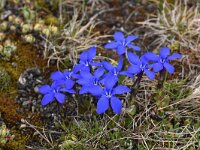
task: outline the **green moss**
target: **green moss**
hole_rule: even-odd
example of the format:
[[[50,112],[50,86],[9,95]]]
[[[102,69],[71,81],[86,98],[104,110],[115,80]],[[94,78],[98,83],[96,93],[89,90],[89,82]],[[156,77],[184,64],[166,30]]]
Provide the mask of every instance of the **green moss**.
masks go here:
[[[25,149],[25,144],[26,144],[30,137],[29,136],[20,134],[19,131],[12,131],[15,136],[15,138],[11,141],[10,141],[5,145],[5,149],[14,150],[25,150],[26,148]]]
[[[8,97],[15,97],[16,93],[16,84],[21,74],[22,73],[28,68],[37,66],[42,67],[46,66],[46,61],[39,57],[38,57],[37,53],[37,49],[30,44],[24,43],[23,43],[21,39],[14,35],[10,35],[10,37],[9,38],[17,43],[17,47],[15,55],[11,57],[11,61],[16,63],[18,65],[15,67],[13,67],[11,63],[8,61],[0,59],[0,68],[4,68],[5,70],[12,80],[11,84],[9,84],[8,88],[2,92],[0,89],[0,94],[8,95]],[[2,84],[1,82],[0,85]]]
[[[5,68],[0,67],[0,91],[5,91],[7,88],[8,90],[8,88],[11,84],[11,78],[7,71],[6,72]]]
[[[55,16],[51,15],[47,15],[44,19],[45,20],[45,24],[50,25],[58,26],[59,25],[59,21]]]
[[[19,121],[21,120],[22,116],[23,115],[18,114],[16,111],[17,108],[19,107],[14,100],[6,98],[7,97],[3,97],[1,94],[0,101],[0,112],[1,112],[4,119],[6,123],[14,124]]]

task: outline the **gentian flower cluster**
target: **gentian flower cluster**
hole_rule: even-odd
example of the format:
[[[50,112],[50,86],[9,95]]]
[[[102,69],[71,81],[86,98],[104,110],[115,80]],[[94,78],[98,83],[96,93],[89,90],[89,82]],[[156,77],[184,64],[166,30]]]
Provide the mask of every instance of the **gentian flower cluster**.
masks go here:
[[[133,45],[131,42],[137,39],[139,37],[135,36],[131,35],[132,36],[128,36],[125,38],[123,33],[121,32],[116,32],[114,35],[114,37],[115,41],[113,42],[111,42],[105,45],[105,48],[110,49],[116,49],[116,50],[119,55],[121,55],[125,53],[127,48],[128,48],[132,49],[136,51],[140,51],[140,47]]]
[[[136,46],[131,43],[139,37],[131,35],[125,38],[123,32],[116,32],[114,35],[115,42],[106,43],[105,48],[107,49],[111,49],[115,50],[119,56],[119,61],[117,66],[113,65],[107,61],[103,60],[100,62],[95,62],[94,59],[96,55],[96,48],[92,47],[86,51],[81,53],[79,63],[74,66],[71,71],[67,70],[63,71],[65,72],[58,71],[51,73],[52,85],[44,85],[39,88],[39,92],[44,95],[42,99],[42,105],[44,106],[56,99],[58,103],[63,104],[65,101],[67,93],[73,94],[77,93],[80,95],[88,93],[95,97],[98,101],[97,102],[97,113],[101,114],[110,108],[118,115],[121,111],[123,102],[117,96],[122,94],[133,92],[133,88],[131,85],[131,89],[124,85],[119,85],[119,75],[127,76],[135,81],[138,85],[144,73],[150,80],[154,80],[157,72],[168,71],[170,74],[174,72],[174,67],[170,63],[170,61],[181,57],[181,55],[177,53],[170,55],[170,49],[166,47],[161,48],[159,56],[152,52],[147,52],[139,57],[136,53],[127,51],[130,49],[137,51],[140,51],[140,47]],[[129,60],[130,66],[125,69],[126,65],[123,65],[125,58]],[[74,86],[77,86],[78,92],[74,90]]]

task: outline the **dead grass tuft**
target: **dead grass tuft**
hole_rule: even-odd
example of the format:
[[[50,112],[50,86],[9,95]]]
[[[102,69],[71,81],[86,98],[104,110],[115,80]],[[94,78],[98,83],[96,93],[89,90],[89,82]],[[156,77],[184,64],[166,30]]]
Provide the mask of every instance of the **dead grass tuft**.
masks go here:
[[[137,23],[142,25],[142,28],[147,28],[148,32],[143,36],[148,37],[156,37],[156,39],[150,44],[159,48],[159,47],[164,45],[177,44],[177,42],[180,47],[185,47],[191,49],[195,51],[199,51],[200,45],[199,46],[200,40],[200,18],[199,5],[197,2],[195,6],[189,7],[188,8],[187,2],[188,4],[188,0],[181,1],[175,1],[175,3],[170,3],[166,0],[164,0],[163,4],[162,5],[162,10],[158,11],[158,15],[150,17],[150,18],[142,22]]]

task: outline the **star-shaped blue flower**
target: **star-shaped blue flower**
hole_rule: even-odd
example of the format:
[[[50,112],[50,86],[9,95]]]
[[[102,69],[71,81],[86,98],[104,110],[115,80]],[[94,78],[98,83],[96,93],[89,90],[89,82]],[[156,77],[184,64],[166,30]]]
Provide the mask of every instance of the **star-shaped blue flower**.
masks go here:
[[[109,107],[110,104],[112,109],[113,109],[114,113],[119,114],[121,112],[122,104],[121,100],[115,96],[117,95],[115,94],[123,94],[131,91],[130,90],[127,86],[125,86],[119,85],[115,87],[114,87],[116,83],[116,79],[115,81],[113,78],[109,78],[111,79],[106,80],[104,85],[104,89],[102,89],[101,93],[99,101],[98,99],[97,108],[97,113],[100,114],[104,113]]]
[[[118,81],[118,75],[125,75],[130,77],[133,78],[133,76],[126,71],[122,71],[123,63],[123,58],[121,55],[117,66],[114,66],[109,63],[110,62],[103,61],[102,64],[104,68],[108,71],[108,73],[104,75],[102,82],[108,78],[112,77],[113,78],[117,81]]]
[[[170,60],[172,60],[177,59],[183,57],[180,54],[176,53],[175,53],[171,55],[170,54],[170,50],[168,47],[165,47],[161,48],[159,56],[155,54],[153,56],[152,52],[151,55],[150,53],[148,59],[156,62],[150,65],[153,67],[154,72],[158,72],[164,69],[165,68],[170,74],[174,73],[174,69],[175,70],[173,66],[170,64]],[[148,54],[147,55],[148,57]]]
[[[79,64],[76,65],[76,67],[78,71],[83,70],[90,71],[90,66],[98,66],[101,64],[97,62],[93,62],[93,59],[96,55],[96,49],[95,47],[91,47],[88,51],[85,51],[81,53],[80,58]]]
[[[67,86],[73,86],[75,82],[72,80],[72,78],[77,76],[78,75],[74,73],[76,72],[72,71],[71,72],[66,70],[64,72],[58,71],[52,73],[51,75],[51,79],[55,81],[60,81],[61,83],[61,80],[63,84]]]
[[[61,92],[75,93],[76,92],[72,89],[72,85],[67,86],[63,88],[62,85],[62,83],[58,81],[59,82],[53,82],[51,86],[47,85],[44,85],[39,88],[39,92],[44,95],[41,102],[43,106],[46,105],[54,100],[54,97],[60,104],[64,103],[65,97],[66,96],[62,93]]]
[[[80,76],[77,81],[78,84],[82,85],[81,90],[80,88],[79,94],[90,93],[94,96],[99,96],[97,95],[101,94],[101,90],[100,83],[101,77],[104,73],[104,69],[102,67],[95,70],[94,75],[93,75],[88,71],[80,71]]]
[[[140,51],[140,47],[133,45],[131,42],[138,38],[137,36],[133,36],[133,35],[128,36],[125,38],[123,33],[121,32],[115,32],[114,37],[115,41],[113,42],[107,43],[105,46],[105,48],[110,49],[116,49],[117,53],[120,55],[124,54],[126,51],[126,49],[127,47],[137,51]]]
[[[150,80],[154,80],[155,76],[155,73],[149,70],[150,69],[149,66],[147,58],[146,60],[147,55],[146,57],[147,54],[142,55],[140,59],[139,58],[136,54],[128,52],[128,59],[131,64],[131,65],[127,70],[127,72],[135,75],[140,73],[143,72],[145,73]]]

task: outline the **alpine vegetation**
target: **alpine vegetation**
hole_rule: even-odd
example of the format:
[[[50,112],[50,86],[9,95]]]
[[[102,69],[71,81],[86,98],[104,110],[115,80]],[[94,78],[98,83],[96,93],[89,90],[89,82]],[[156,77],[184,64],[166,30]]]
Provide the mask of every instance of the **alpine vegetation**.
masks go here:
[[[177,53],[170,54],[170,49],[167,47],[162,47],[158,56],[153,52],[147,52],[139,57],[137,53],[133,53],[136,51],[140,51],[140,47],[139,47],[131,43],[139,37],[131,35],[126,37],[125,38],[123,32],[115,32],[114,37],[115,41],[106,44],[104,49],[111,49],[116,51],[119,56],[119,61],[116,66],[104,60],[100,62],[95,62],[94,59],[96,55],[96,47],[92,47],[86,51],[81,53],[79,63],[74,66],[71,71],[65,70],[64,72],[58,71],[52,73],[51,78],[53,82],[51,85],[44,85],[39,88],[39,92],[44,95],[41,102],[43,106],[47,105],[55,99],[61,104],[63,104],[67,98],[67,94],[74,94],[80,96],[84,94],[91,94],[97,101],[97,113],[100,114],[105,113],[110,107],[115,114],[119,114],[122,110],[123,102],[119,97],[120,95],[125,94],[132,95],[139,86],[139,85],[144,74],[151,80],[155,80],[156,73],[160,72],[162,80],[162,85],[164,81],[163,79],[167,72],[171,74],[175,71],[170,61],[176,59],[181,58],[181,55]],[[134,81],[132,86],[121,85],[119,81],[119,76],[125,76],[130,78]],[[125,60],[129,60],[130,66],[125,65]]]

